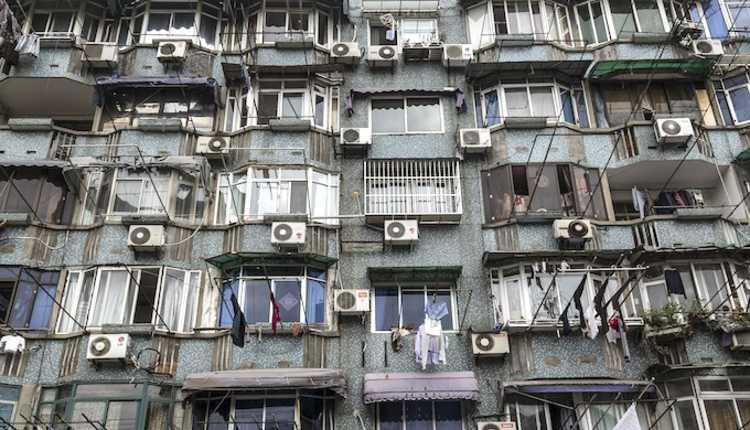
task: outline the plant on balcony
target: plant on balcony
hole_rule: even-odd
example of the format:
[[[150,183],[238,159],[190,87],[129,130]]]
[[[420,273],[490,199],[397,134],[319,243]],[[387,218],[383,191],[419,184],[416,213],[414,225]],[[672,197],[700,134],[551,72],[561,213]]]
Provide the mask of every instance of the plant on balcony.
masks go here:
[[[685,337],[689,335],[690,327],[685,316],[685,312],[679,304],[673,303],[669,303],[660,309],[647,311],[642,314],[645,325],[644,334],[646,338],[651,338],[657,340],[668,340]]]

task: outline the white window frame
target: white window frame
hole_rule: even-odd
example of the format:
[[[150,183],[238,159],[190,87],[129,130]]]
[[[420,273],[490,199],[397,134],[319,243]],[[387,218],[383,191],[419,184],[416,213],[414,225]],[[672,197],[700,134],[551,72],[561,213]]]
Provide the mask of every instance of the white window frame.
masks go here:
[[[11,415],[10,413],[11,418],[15,416],[17,405],[17,401],[1,400],[0,399],[0,404],[5,404],[10,405],[12,406],[11,411]],[[7,357],[6,360],[8,360]]]
[[[615,30],[611,18],[611,14],[606,0],[586,0],[573,5],[574,12],[578,33],[581,38],[581,43],[587,46],[593,46],[608,42],[614,39],[616,35],[612,36]],[[586,5],[591,19],[590,23],[592,32],[596,40],[592,43],[586,45],[583,39],[582,23],[579,12],[579,7],[585,6]],[[599,3],[601,6],[602,15],[605,22],[606,40],[599,40],[599,35],[597,34],[596,27],[593,16],[594,16],[592,3]]]
[[[178,269],[170,267],[164,267],[157,291],[157,303],[154,303],[155,307],[159,310],[159,314],[166,320],[165,311],[167,277],[170,271],[179,272],[183,272],[182,286],[176,287],[183,291],[177,297],[178,303],[172,305],[177,307],[177,315],[178,325],[168,323],[169,327],[165,326],[161,319],[157,316],[154,322],[157,330],[181,333],[189,333],[193,332],[193,328],[197,326],[198,310],[202,280],[202,272],[199,270],[190,270]],[[189,316],[192,322],[189,327],[185,327],[184,323]],[[196,280],[197,286],[192,282]],[[192,298],[192,303],[187,300]]]
[[[400,47],[408,43],[404,33],[404,29],[407,22],[416,22],[418,27],[423,23],[431,22],[434,29],[434,32],[431,37],[418,40],[412,40],[408,41],[411,44],[420,42],[426,44],[434,42],[439,43],[439,34],[438,20],[433,18],[403,18],[398,22],[400,23],[397,28],[398,32],[397,41]],[[421,33],[423,36],[427,33]]]
[[[548,404],[540,402],[528,404],[515,401],[510,401],[505,403],[504,410],[505,416],[509,417],[510,421],[516,422],[516,430],[533,430],[552,429],[553,427],[551,421]],[[537,408],[537,410],[541,409],[545,421],[542,426],[539,420],[539,415],[536,415],[536,428],[530,429],[523,427],[520,413],[521,406],[533,406]],[[511,404],[514,405],[517,415],[512,417],[511,413]]]
[[[267,34],[280,34],[289,36],[291,34],[301,34],[306,39],[311,38],[315,43],[317,40],[317,18],[315,9],[305,9],[300,11],[280,8],[265,8],[257,14],[258,18],[256,41],[258,45],[274,46],[277,40],[265,40]],[[285,23],[284,32],[278,33],[265,32],[266,13],[285,13]],[[291,28],[290,14],[303,14],[307,14],[307,23],[308,31],[292,30]]]
[[[170,196],[173,184],[172,177],[172,171],[163,178],[167,180],[166,195],[161,195],[150,179],[157,175],[150,175],[144,172],[136,178],[130,178],[126,177],[120,180],[120,175],[121,167],[114,171],[108,203],[107,215],[124,216],[138,214],[166,214],[170,213]],[[117,194],[117,186],[119,182],[141,182],[139,195],[137,212],[116,212],[114,208],[115,204],[115,197]],[[148,187],[153,192],[159,207],[157,211],[141,211],[144,194]],[[161,207],[161,202],[166,207]],[[157,182],[156,177],[153,182]]]
[[[79,324],[86,326],[89,310],[92,304],[91,300],[96,284],[97,269],[88,269],[84,270],[69,270],[67,276],[63,292],[64,296],[63,303],[63,308],[67,312],[60,311],[56,328],[56,333],[71,333],[79,331],[81,329],[66,312],[74,316]],[[81,305],[82,293],[85,280],[88,274],[91,274],[92,284],[89,293],[88,302],[82,315],[78,315],[79,308]],[[72,283],[75,276],[75,284]]]
[[[706,408],[705,401],[709,400],[731,401],[735,416],[735,422],[739,424],[745,424],[738,409],[737,400],[745,400],[750,401],[750,392],[737,392],[733,390],[732,385],[731,378],[719,376],[708,377],[703,377],[691,378],[694,385],[694,393],[696,394],[697,402],[700,408],[698,410],[700,413],[698,418],[705,429],[710,429]],[[731,391],[702,391],[700,387],[700,381],[705,380],[726,380]]]
[[[39,10],[33,10],[33,12],[29,18],[29,27],[31,27],[34,15],[40,14],[38,15],[47,14],[47,20],[44,30],[34,29],[29,30],[33,30],[42,37],[54,37],[57,35],[64,35],[74,33],[76,32],[76,26],[78,19],[78,10],[74,9],[41,9]],[[50,30],[54,27],[55,15],[59,13],[72,13],[71,21],[68,27],[68,31],[62,32],[55,32]]]
[[[187,39],[200,46],[210,49],[218,49],[221,44],[221,33],[222,23],[221,10],[210,6],[204,8],[205,0],[197,1],[198,5],[196,8],[182,9],[180,3],[174,3],[175,7],[168,9],[151,9],[150,2],[144,12],[139,12],[130,20],[135,23],[138,14],[143,13],[143,22],[139,34],[141,43],[151,43],[158,40],[173,39],[183,40]],[[193,19],[194,31],[189,34],[176,33],[174,26],[174,14],[186,14],[189,13],[194,13]],[[149,22],[152,14],[170,14],[170,19],[169,28],[167,33],[157,33],[148,30]],[[213,44],[208,43],[201,37],[201,27],[203,14],[217,21]]]
[[[535,117],[534,106],[532,102],[531,88],[551,88],[551,94],[553,99],[555,114],[554,118],[559,120],[561,111],[560,104],[560,95],[555,81],[551,83],[536,83],[514,84],[502,84],[501,89],[503,119],[509,118],[508,111],[508,104],[506,94],[506,89],[516,89],[521,88],[526,89],[527,100],[530,112],[529,117]],[[549,119],[554,117],[545,117]]]
[[[152,269],[156,267],[130,267],[126,268],[118,267],[102,267],[98,269],[92,294],[87,317],[86,326],[98,328],[108,324],[125,325],[132,325],[136,306],[135,306],[138,295],[141,278],[141,269]],[[130,305],[130,309],[123,309],[123,322],[108,323],[102,324],[98,321],[93,323],[91,320],[97,311],[96,306],[99,296],[102,292],[102,285],[103,277],[105,272],[125,272],[128,288],[130,290],[130,283],[134,284],[133,289],[128,291],[133,300]],[[155,313],[152,308],[152,314],[151,323],[154,322]],[[112,304],[116,307],[124,306],[124,304]],[[159,279],[161,276],[161,268],[159,268]],[[129,315],[124,314],[129,310]]]
[[[372,132],[373,135],[398,135],[445,134],[445,123],[442,97],[438,95],[434,96],[406,96],[374,97],[370,98],[370,102],[368,108],[368,127],[372,130],[373,113],[372,102],[376,100],[401,100],[402,104],[404,119],[405,131],[389,132]],[[434,131],[409,131],[409,125],[407,120],[408,116],[407,111],[407,102],[411,99],[437,99],[438,103],[438,107],[440,114],[440,130]]]
[[[663,1],[670,1],[668,0],[656,0],[657,8],[660,16],[663,32],[669,32],[671,28]],[[626,0],[630,2],[630,7],[634,22],[635,32],[645,32],[641,24],[637,6],[634,0]],[[610,19],[612,27],[612,34],[619,38],[618,34],[620,29],[616,25],[612,16],[609,4],[612,1],[623,1],[621,0],[608,0],[607,9]],[[669,8],[673,10],[673,6]]]
[[[521,34],[531,34],[537,40],[545,40],[548,34],[546,22],[544,2],[543,0],[494,0],[490,2],[490,8],[492,12],[493,29],[496,37],[502,35],[497,32],[497,23],[494,22],[494,11],[496,7],[502,5],[506,19],[507,33],[503,33],[506,35]],[[527,3],[529,14],[531,29],[531,33],[515,33],[510,31],[509,11],[508,4],[509,3],[517,4],[523,2]],[[542,26],[541,30],[536,28],[537,24],[534,19],[533,7],[535,4],[538,9]],[[518,22],[515,23],[516,27],[520,27]]]
[[[436,412],[436,404],[442,402],[457,402],[460,406],[460,416],[461,430],[466,430],[465,421],[465,417],[466,413],[464,404],[459,400],[447,400],[430,400],[432,407],[432,418],[431,422],[433,430],[437,429]],[[402,430],[406,430],[407,426],[406,413],[406,404],[407,400],[392,402],[401,404],[402,418],[401,427],[402,425]],[[380,409],[381,405],[379,402],[376,409],[376,417],[375,430],[381,430],[380,415]]]
[[[451,301],[451,319],[453,327],[450,329],[443,328],[443,333],[458,333],[459,325],[457,319],[457,311],[456,306],[457,302],[456,291],[456,286],[452,285],[446,288],[447,283],[441,283],[437,286],[431,286],[424,283],[412,283],[406,282],[398,285],[394,284],[380,284],[372,286],[373,293],[371,299],[371,303],[372,315],[370,319],[371,325],[370,329],[372,333],[390,333],[392,330],[377,330],[376,305],[376,297],[375,290],[381,288],[396,288],[398,292],[399,322],[399,327],[403,327],[403,313],[401,310],[403,305],[402,298],[402,294],[404,290],[411,291],[422,289],[425,295],[426,301],[430,298],[433,291],[449,292]]]
[[[259,125],[264,126],[268,124],[258,124],[258,108],[260,105],[260,99],[262,94],[276,94],[276,118],[307,119],[314,124],[310,109],[310,86],[307,81],[296,79],[285,80],[281,79],[265,79],[255,83],[258,85],[254,95],[255,102],[253,106],[253,125]],[[284,102],[285,95],[302,95],[302,112],[298,112],[296,116],[283,116]],[[280,88],[261,88],[261,82],[280,82]],[[305,82],[305,87],[301,87],[287,88],[287,82]],[[269,121],[275,118],[268,118]]]
[[[731,120],[734,125],[744,125],[750,123],[750,119],[739,121],[738,116],[735,110],[733,99],[730,92],[732,91],[744,88],[748,92],[748,96],[750,99],[750,76],[746,72],[742,72],[741,75],[745,75],[746,82],[728,87],[724,87],[724,81],[732,77],[714,81],[721,83],[721,88],[716,89],[717,92],[722,92],[727,102],[730,113],[732,116]]]
[[[544,11],[542,12],[544,26],[544,30],[548,40],[559,43],[565,46],[575,46],[576,42],[576,36],[574,26],[574,22],[575,16],[571,17],[571,15],[569,7],[552,0],[543,0]],[[562,28],[562,17],[567,21],[567,31],[570,38],[567,42],[560,32]],[[553,23],[557,35],[554,37],[550,28],[550,23]],[[552,8],[553,17],[548,16],[548,7]],[[560,12],[564,12],[564,15]]]
[[[251,103],[252,97],[248,92],[248,87],[238,87],[228,89],[225,111],[224,126],[224,130],[228,132],[244,129],[250,125],[251,115]],[[242,110],[246,108],[245,125],[242,124]]]

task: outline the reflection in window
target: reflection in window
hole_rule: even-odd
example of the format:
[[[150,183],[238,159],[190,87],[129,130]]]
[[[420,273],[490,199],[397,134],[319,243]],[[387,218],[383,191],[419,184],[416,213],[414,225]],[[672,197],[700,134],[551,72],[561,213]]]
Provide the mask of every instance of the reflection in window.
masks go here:
[[[425,133],[438,132],[442,130],[442,111],[439,97],[411,97],[407,98],[387,99],[371,99],[371,107],[372,115],[371,120],[373,132],[381,134],[398,133]]]
[[[75,194],[69,188],[66,182],[61,169],[51,169],[36,167],[19,167],[13,168],[5,167],[0,170],[0,213],[28,213],[34,218],[38,217],[41,222],[53,224],[71,224],[76,200]]]
[[[0,267],[0,319],[11,327],[19,329],[48,330],[49,321],[54,305],[54,299],[57,289],[59,272],[17,267]]]
[[[385,286],[377,286],[375,290],[375,318],[373,330],[378,331],[389,331],[393,328],[398,327],[416,329],[425,319],[425,308],[428,304],[437,303],[443,303],[447,306],[448,314],[441,319],[443,330],[454,330],[453,296],[454,290],[446,286],[397,287]]]
[[[429,429],[448,430],[459,430],[463,428],[462,422],[461,405],[459,401],[406,401],[402,402],[387,402],[378,404],[378,430],[425,430]]]

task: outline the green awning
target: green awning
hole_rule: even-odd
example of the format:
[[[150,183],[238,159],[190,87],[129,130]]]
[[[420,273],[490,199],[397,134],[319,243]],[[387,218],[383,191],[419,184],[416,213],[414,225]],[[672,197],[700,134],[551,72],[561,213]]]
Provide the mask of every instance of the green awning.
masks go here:
[[[226,253],[206,259],[208,263],[222,270],[243,265],[271,265],[275,266],[286,265],[315,265],[327,267],[337,261],[335,258],[314,254],[305,253],[293,254],[259,253],[245,252],[239,252],[235,253]]]
[[[683,59],[657,60],[612,60],[598,61],[594,63],[588,73],[588,77],[592,79],[612,78],[617,77],[621,78],[625,75],[633,75],[633,78],[646,78],[650,75],[655,78],[660,79],[672,77],[704,77],[710,72],[713,64],[713,60],[702,58],[687,58]]]
[[[371,281],[376,282],[394,282],[399,281],[408,282],[449,281],[453,282],[460,277],[462,270],[462,266],[423,266],[419,267],[372,267],[368,268],[368,276]]]
[[[739,154],[737,156],[735,161],[738,163],[746,163],[750,162],[750,149],[745,149]]]

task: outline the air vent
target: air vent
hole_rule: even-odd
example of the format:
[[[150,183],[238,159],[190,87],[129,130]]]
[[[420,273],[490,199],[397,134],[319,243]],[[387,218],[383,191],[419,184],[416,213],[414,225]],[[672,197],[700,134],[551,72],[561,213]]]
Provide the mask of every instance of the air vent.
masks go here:
[[[157,50],[157,57],[159,61],[166,62],[178,62],[184,60],[186,54],[188,41],[165,41],[159,43]]]
[[[450,46],[446,46],[445,50],[446,54],[449,58],[455,57],[459,57],[462,55],[463,51],[462,47],[458,45],[448,45]]]
[[[395,46],[384,45],[369,46],[367,60],[370,67],[391,67],[397,61],[398,53]]]
[[[592,226],[589,220],[583,219],[561,219],[553,221],[553,235],[555,239],[589,239],[593,238]]]
[[[443,46],[442,61],[444,66],[449,67],[464,67],[470,63],[473,55],[473,47],[469,44],[448,44]]]
[[[332,45],[330,56],[332,62],[337,63],[354,64],[358,63],[361,57],[360,48],[356,42],[339,42]]]
[[[147,243],[151,240],[151,234],[150,230],[146,227],[138,227],[133,229],[130,236],[131,237],[131,241],[133,245],[143,245]]]
[[[699,40],[694,40],[692,43],[693,53],[699,56],[706,57],[721,57],[724,53],[723,44],[722,46],[721,40],[707,39],[701,39]]]
[[[346,289],[344,290],[335,290],[334,310],[339,313],[352,314],[367,312],[370,310],[370,299],[369,290],[363,289],[350,290]]]
[[[346,129],[346,130],[342,132],[342,137],[344,142],[358,142],[360,138],[360,133],[358,129]]]
[[[419,237],[418,224],[416,220],[405,220],[401,221],[385,221],[384,229],[385,243],[393,245],[411,245],[417,242]]]
[[[129,334],[103,334],[99,335],[92,335],[89,339],[87,351],[86,350],[87,359],[94,361],[99,360],[123,360],[127,358],[129,349],[131,344],[131,340]]]
[[[472,351],[475,356],[492,357],[501,356],[509,352],[509,345],[507,333],[503,332],[498,333],[472,333]]]
[[[154,250],[164,245],[165,241],[165,228],[161,225],[132,225],[129,227],[128,240],[128,246],[136,249],[143,250],[149,249]]]
[[[371,130],[368,128],[341,128],[341,141],[342,145],[347,145],[351,146],[358,145],[369,145],[371,142]]]
[[[482,153],[491,147],[491,137],[490,130],[485,128],[479,128],[475,129],[461,129],[459,132],[459,136],[460,146],[463,151],[469,153]]]
[[[169,56],[173,55],[176,50],[176,46],[172,43],[163,43],[159,48],[159,53],[164,56]]]
[[[685,144],[694,136],[694,132],[690,118],[663,118],[656,120],[654,125],[655,133],[658,143],[663,144]]]
[[[229,150],[229,140],[227,137],[219,136],[198,136],[196,144],[196,154],[200,154],[210,158],[211,157],[219,158],[224,154],[228,154]]]
[[[333,46],[332,51],[336,56],[345,56],[349,54],[350,50],[349,46],[347,44],[343,43],[338,43]]]
[[[389,46],[382,46],[378,51],[379,56],[384,59],[389,59],[393,58],[396,54],[396,52],[394,48]]]
[[[274,222],[272,225],[272,236],[271,240],[272,244],[281,247],[301,248],[305,243],[306,224],[302,222]]]

